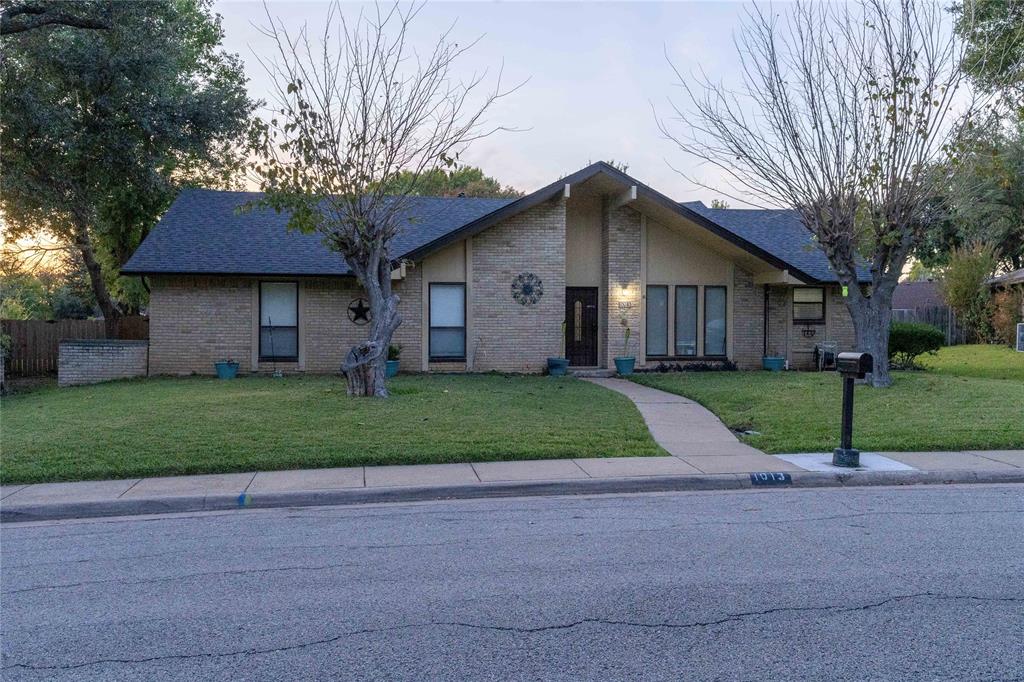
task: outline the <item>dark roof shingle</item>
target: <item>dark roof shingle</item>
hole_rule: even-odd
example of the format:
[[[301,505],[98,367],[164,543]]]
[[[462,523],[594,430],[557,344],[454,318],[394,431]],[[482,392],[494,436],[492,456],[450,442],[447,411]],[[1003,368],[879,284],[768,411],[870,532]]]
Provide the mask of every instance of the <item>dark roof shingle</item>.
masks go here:
[[[824,282],[836,282],[837,278],[825,254],[819,247],[808,230],[804,228],[796,211],[787,209],[721,209],[709,208],[701,202],[683,202],[682,205],[707,218],[768,252],[817,280]],[[866,268],[861,267],[858,272],[860,281],[870,281],[870,276]]]
[[[242,214],[238,208],[261,197],[259,193],[189,189],[181,192],[170,208],[121,270],[126,274],[235,274],[341,276],[350,272],[341,256],[325,247],[321,235],[287,231],[288,215],[268,209],[256,209]],[[459,197],[411,197],[409,203],[408,222],[394,241],[392,250],[396,257],[401,257],[468,223],[511,203],[512,199],[494,199]]]

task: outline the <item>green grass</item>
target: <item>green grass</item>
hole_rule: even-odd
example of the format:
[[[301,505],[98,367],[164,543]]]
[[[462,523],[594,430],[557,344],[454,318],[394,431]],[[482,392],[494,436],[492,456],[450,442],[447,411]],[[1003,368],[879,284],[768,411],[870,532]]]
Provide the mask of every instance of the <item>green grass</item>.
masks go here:
[[[136,380],[73,388],[45,388],[3,399],[0,480],[4,483],[94,479],[317,467],[554,458],[583,456],[632,456],[664,454],[650,437],[639,413],[625,397],[573,378],[470,376],[400,376],[391,382],[393,396],[386,400],[348,398],[342,379],[325,377],[245,378],[227,382],[204,378]]]
[[[894,372],[894,385],[886,390],[860,386],[855,389],[854,446],[862,450],[893,451],[1024,448],[1024,383],[1013,369],[1002,373],[1010,378],[1000,379],[961,375],[969,371],[960,364],[949,361],[961,374],[940,371]],[[634,381],[694,399],[714,411],[730,428],[755,430],[761,434],[742,438],[750,444],[771,453],[827,452],[838,445],[841,408],[840,378],[834,373],[715,372],[637,375]],[[986,365],[989,355],[978,355]]]
[[[942,348],[934,355],[925,355],[918,358],[918,363],[927,370],[943,374],[959,376],[1014,380],[1024,383],[1024,354],[1005,346],[997,345],[961,345]]]

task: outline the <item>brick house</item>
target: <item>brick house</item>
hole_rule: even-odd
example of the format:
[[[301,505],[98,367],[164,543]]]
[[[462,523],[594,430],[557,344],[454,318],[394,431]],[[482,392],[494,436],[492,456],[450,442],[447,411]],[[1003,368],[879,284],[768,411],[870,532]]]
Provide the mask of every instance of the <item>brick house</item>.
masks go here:
[[[560,356],[565,322],[565,355],[575,367],[613,367],[613,357],[624,354],[624,325],[632,329],[628,351],[640,366],[730,359],[743,369],[760,368],[762,355],[783,356],[795,368],[813,367],[815,346],[829,341],[843,350],[853,346],[853,327],[829,263],[790,211],[710,209],[699,203],[679,203],[606,164],[597,163],[517,200],[419,197],[411,205],[410,224],[394,243],[396,266],[392,276],[404,320],[393,341],[403,345],[403,371],[541,372],[548,356]],[[249,193],[185,190],[121,271],[147,277],[150,288],[150,374],[212,374],[215,360],[236,359],[242,371],[337,372],[349,347],[360,339],[365,316],[358,286],[340,257],[323,246],[319,236],[286,231],[286,216],[269,211],[239,212],[236,208],[257,196]]]

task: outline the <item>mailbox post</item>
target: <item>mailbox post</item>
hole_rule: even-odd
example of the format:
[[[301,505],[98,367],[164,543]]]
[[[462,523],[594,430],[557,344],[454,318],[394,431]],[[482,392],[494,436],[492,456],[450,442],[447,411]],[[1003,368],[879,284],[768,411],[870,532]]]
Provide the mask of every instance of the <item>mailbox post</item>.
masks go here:
[[[838,355],[836,363],[836,370],[841,374],[843,383],[843,391],[841,437],[840,447],[834,450],[832,462],[834,466],[847,467],[858,467],[860,463],[858,450],[852,447],[854,384],[855,379],[862,379],[868,373],[873,372],[873,357],[867,353],[846,352]]]

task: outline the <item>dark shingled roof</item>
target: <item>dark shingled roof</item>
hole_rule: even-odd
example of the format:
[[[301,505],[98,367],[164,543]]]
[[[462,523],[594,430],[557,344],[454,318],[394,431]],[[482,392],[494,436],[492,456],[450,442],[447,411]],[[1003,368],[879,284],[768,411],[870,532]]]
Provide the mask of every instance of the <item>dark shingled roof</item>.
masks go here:
[[[913,282],[900,282],[893,291],[892,304],[892,309],[914,309],[922,307],[945,306],[945,300],[938,283],[933,281],[917,281]]]
[[[803,227],[796,211],[785,209],[720,209],[710,208],[698,202],[683,202],[681,205],[705,217],[768,252],[797,269],[819,281],[836,283],[837,279],[825,254],[819,247],[808,230]],[[859,281],[870,281],[870,275],[866,268],[859,268]]]
[[[238,207],[261,198],[259,193],[189,189],[181,192],[170,208],[122,269],[123,274],[240,274],[338,276],[350,274],[341,256],[325,247],[320,235],[286,230],[287,214],[267,209],[255,209],[249,213],[238,213]],[[511,203],[512,199],[493,199],[458,197],[412,197],[409,206],[409,222],[393,243],[393,252],[397,258],[416,250],[460,227]]]
[[[351,273],[341,257],[327,248],[319,235],[287,231],[287,216],[265,208],[242,214],[238,208],[261,197],[258,193],[184,190],[122,269],[122,274],[212,274],[312,276],[343,276]],[[407,225],[394,241],[392,252],[395,258],[409,257],[416,260],[448,244],[471,235],[561,193],[565,184],[580,183],[601,172],[619,182],[639,187],[641,195],[671,210],[776,266],[790,269],[793,275],[804,282],[836,282],[829,264],[793,211],[712,209],[699,202],[678,203],[603,162],[598,162],[518,200],[450,197],[410,197]],[[867,271],[860,272],[862,282],[869,279]]]

